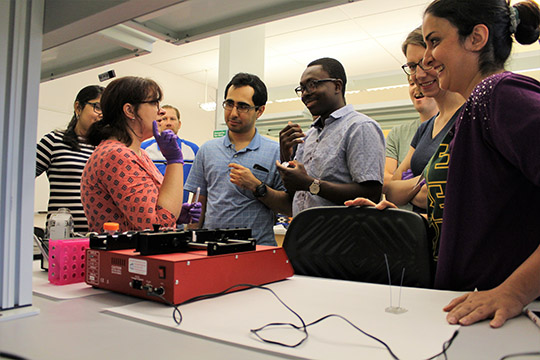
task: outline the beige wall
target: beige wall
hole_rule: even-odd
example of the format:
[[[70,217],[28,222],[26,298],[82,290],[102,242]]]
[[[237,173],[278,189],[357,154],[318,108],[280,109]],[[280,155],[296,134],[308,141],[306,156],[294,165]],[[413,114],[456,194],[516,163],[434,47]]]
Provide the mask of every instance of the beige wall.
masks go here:
[[[376,91],[362,91],[358,93],[350,94],[346,94],[346,100],[348,104],[357,105],[379,103],[398,100],[407,100],[409,99],[407,86],[402,88],[398,88]],[[280,103],[274,102],[266,106],[265,113],[276,113],[294,111],[302,111],[305,107],[299,98],[297,101],[293,101]]]

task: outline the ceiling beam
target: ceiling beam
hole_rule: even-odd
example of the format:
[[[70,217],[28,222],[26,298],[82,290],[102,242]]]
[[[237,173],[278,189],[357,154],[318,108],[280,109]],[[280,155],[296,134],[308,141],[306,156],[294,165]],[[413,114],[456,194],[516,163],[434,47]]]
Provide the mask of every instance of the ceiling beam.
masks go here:
[[[103,5],[94,9],[95,12],[88,15],[82,18],[75,12],[66,9],[65,2],[56,0],[46,0],[46,15],[45,20],[51,16],[60,17],[65,18],[61,26],[44,33],[43,38],[43,50],[47,50],[94,33],[125,22],[130,20],[162,9],[185,1],[187,0],[134,0],[116,1],[117,5],[110,7],[103,6],[104,2],[99,3]],[[52,28],[45,22],[44,29]],[[86,2],[75,2],[78,4],[83,4]]]

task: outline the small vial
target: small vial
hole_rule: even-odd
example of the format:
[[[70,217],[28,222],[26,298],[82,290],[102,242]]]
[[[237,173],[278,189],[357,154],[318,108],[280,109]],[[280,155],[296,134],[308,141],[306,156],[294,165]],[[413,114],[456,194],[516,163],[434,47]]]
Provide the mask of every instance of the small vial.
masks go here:
[[[119,224],[115,222],[106,222],[105,224],[104,222],[103,228],[104,232],[111,234],[111,235],[118,231],[119,231]]]

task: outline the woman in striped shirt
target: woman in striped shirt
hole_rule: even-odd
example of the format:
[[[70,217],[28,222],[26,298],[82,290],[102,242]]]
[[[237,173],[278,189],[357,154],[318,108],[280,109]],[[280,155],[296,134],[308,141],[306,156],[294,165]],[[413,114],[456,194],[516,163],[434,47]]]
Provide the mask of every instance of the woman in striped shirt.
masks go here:
[[[55,130],[45,135],[37,144],[36,177],[46,171],[49,182],[50,192],[47,218],[60,208],[68,208],[73,216],[75,228],[75,232],[82,233],[88,232],[88,225],[81,202],[80,193],[80,180],[85,165],[95,147],[87,143],[85,138],[90,125],[102,118],[100,104],[101,94],[105,88],[95,85],[91,85],[80,90],[74,103],[74,113],[70,122],[65,130]]]

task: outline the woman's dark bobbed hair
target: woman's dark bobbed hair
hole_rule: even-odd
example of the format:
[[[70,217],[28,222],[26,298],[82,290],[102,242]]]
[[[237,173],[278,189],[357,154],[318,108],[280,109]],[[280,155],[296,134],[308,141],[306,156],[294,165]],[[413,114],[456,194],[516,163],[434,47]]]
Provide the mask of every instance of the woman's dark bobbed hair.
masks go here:
[[[112,81],[105,89],[101,98],[101,105],[103,113],[102,120],[95,122],[90,128],[88,134],[88,142],[96,147],[103,140],[113,137],[125,144],[126,146],[130,146],[132,142],[132,129],[129,123],[130,119],[126,118],[123,107],[127,103],[132,104],[136,113],[141,103],[150,100],[161,101],[162,97],[162,90],[156,82],[150,79],[141,77],[127,76]]]

